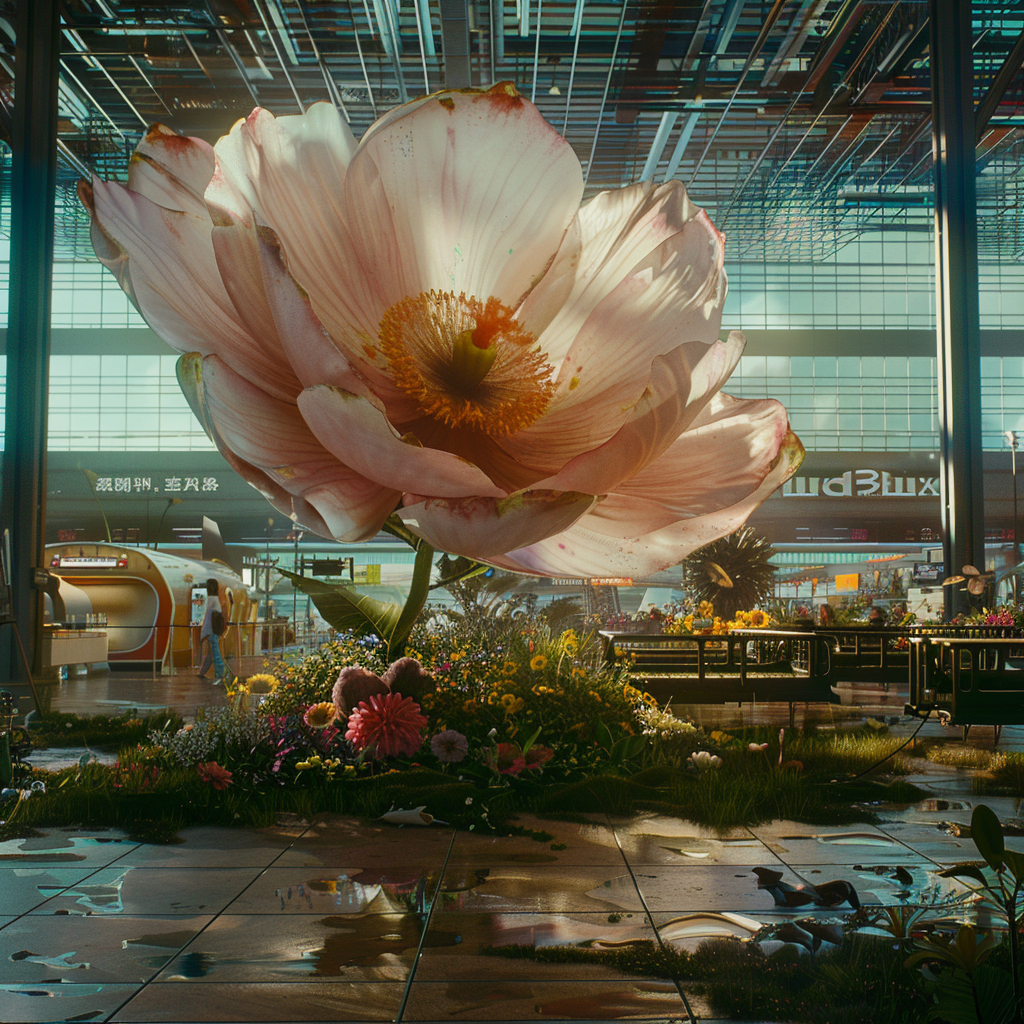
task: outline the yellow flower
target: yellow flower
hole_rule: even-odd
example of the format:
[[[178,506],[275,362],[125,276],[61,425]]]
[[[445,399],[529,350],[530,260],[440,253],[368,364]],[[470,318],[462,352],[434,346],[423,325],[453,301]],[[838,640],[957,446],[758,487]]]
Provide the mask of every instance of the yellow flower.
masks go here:
[[[525,705],[525,701],[511,694],[505,693],[501,698],[501,702],[507,714],[514,714],[521,710]]]
[[[711,618],[714,614],[713,604],[705,599],[698,604],[697,617],[702,618]]]
[[[600,695],[594,690],[590,690],[589,694],[597,703],[602,703],[602,699]]]
[[[273,675],[266,673],[253,674],[248,679],[246,685],[247,692],[254,694],[267,694],[274,693],[280,684],[278,679]]]
[[[543,670],[547,665],[548,661],[545,655],[541,654],[538,654],[531,659],[530,664],[530,668],[535,671]]]
[[[498,701],[499,695],[496,691],[493,691],[487,695],[487,704],[492,705]]]
[[[504,664],[502,671],[507,675],[515,673],[519,666],[515,663],[507,660]]]
[[[574,667],[571,672],[571,676],[575,678],[581,678],[586,675],[586,671],[582,668],[578,667]]]
[[[477,706],[477,702],[473,699],[469,699],[464,701],[463,708],[464,712],[469,713],[475,711]]]

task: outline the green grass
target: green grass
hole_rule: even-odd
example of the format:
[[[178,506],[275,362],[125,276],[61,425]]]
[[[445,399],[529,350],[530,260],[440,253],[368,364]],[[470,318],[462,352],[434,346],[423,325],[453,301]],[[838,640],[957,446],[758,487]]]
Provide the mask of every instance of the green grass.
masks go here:
[[[989,793],[1016,796],[1024,796],[1024,754],[1020,753],[993,754],[988,767],[987,775],[977,776],[972,782],[972,790],[978,794]]]
[[[927,744],[923,750],[923,755],[928,761],[945,766],[963,770],[987,770],[991,768],[995,760],[1000,756],[992,751],[981,748],[964,746],[959,744]]]
[[[84,746],[96,749],[117,750],[143,742],[151,731],[163,729],[175,731],[185,723],[178,712],[164,710],[140,714],[132,708],[117,716],[85,716],[69,713],[49,712],[32,721],[28,733],[33,748],[42,748]]]

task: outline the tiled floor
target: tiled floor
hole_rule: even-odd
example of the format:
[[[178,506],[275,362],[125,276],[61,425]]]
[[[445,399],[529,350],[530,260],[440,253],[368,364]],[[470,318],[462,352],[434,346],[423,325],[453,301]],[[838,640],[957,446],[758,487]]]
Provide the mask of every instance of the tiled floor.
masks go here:
[[[0,1021],[212,1022],[217,1021],[450,1021],[713,1020],[701,999],[669,980],[636,978],[606,966],[538,962],[491,955],[492,946],[585,944],[600,949],[646,940],[689,949],[711,935],[745,938],[764,924],[789,925],[778,940],[827,930],[850,905],[818,906],[798,895],[824,883],[850,882],[865,907],[941,901],[957,886],[936,874],[946,862],[971,856],[970,844],[940,827],[945,820],[969,820],[970,799],[883,812],[881,825],[839,828],[780,822],[720,834],[656,814],[579,824],[525,818],[522,824],[551,832],[553,841],[492,837],[434,827],[421,830],[343,819],[255,832],[208,828],[186,830],[179,845],[138,845],[112,833],[53,829],[43,838],[0,843]],[[950,778],[937,773],[916,780],[948,797]],[[768,869],[760,888],[754,868]]]
[[[599,964],[542,963],[493,955],[492,946],[583,944],[602,949],[645,940],[690,949],[709,936],[748,937],[764,925],[777,926],[776,946],[823,937],[852,906],[811,897],[811,886],[841,895],[847,882],[865,907],[942,903],[957,886],[936,874],[944,865],[974,856],[974,846],[944,825],[969,821],[973,801],[966,776],[936,769],[913,780],[935,796],[912,808],[882,810],[879,826],[825,827],[779,821],[719,834],[678,819],[652,813],[626,819],[595,816],[589,825],[523,818],[521,824],[550,832],[554,839],[500,838],[438,827],[419,829],[346,819],[288,824],[267,831],[191,828],[172,846],[142,845],[110,832],[52,829],[44,837],[0,843],[0,1021],[216,1022],[225,1021],[571,1021],[623,1019],[666,1022],[715,1019],[699,997],[669,979],[638,978]],[[55,696],[55,705],[75,710],[104,693],[92,710],[106,710],[130,699],[127,679],[112,679],[92,691],[74,680]],[[179,680],[144,695],[209,703],[209,684]],[[990,803],[1003,818],[1019,815],[1015,801],[994,799]],[[1003,746],[1020,748],[1022,730],[1006,730]],[[772,720],[775,710],[761,708],[761,720]]]

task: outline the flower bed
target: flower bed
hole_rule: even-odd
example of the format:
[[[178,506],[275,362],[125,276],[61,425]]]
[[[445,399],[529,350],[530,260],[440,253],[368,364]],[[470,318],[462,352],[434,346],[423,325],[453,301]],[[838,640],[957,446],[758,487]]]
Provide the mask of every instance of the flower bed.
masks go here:
[[[878,732],[706,732],[631,686],[620,671],[600,665],[598,643],[571,630],[553,636],[532,620],[515,620],[515,626],[492,623],[487,637],[461,625],[444,635],[414,634],[410,655],[387,666],[380,645],[344,637],[299,660],[281,663],[230,687],[231,705],[201,709],[194,723],[155,721],[143,741],[128,731],[116,766],[83,763],[61,772],[28,774],[10,791],[3,816],[16,825],[86,823],[124,826],[145,834],[167,834],[187,823],[269,824],[281,811],[305,815],[332,812],[376,817],[423,807],[425,815],[470,828],[502,828],[518,810],[567,815],[603,810],[621,814],[652,807],[719,827],[783,816],[821,821],[870,820],[871,812],[856,802],[912,797],[911,786],[860,779],[845,786],[824,784],[882,761],[890,775],[906,769],[898,759],[885,761],[899,743]],[[27,795],[34,780],[46,788]]]

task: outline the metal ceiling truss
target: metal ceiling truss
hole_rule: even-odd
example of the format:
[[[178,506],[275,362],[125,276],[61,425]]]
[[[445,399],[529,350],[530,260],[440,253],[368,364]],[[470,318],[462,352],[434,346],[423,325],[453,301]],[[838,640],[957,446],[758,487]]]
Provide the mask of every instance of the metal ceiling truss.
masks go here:
[[[63,0],[60,142],[64,170],[59,187],[67,191],[88,167],[107,177],[124,177],[132,148],[150,122],[213,140],[256,105],[287,115],[324,99],[341,107],[358,136],[384,110],[427,91],[513,81],[572,144],[584,165],[587,195],[641,178],[682,181],[728,235],[732,257],[805,261],[823,259],[866,231],[901,230],[931,223],[930,81],[926,0]],[[973,0],[980,256],[984,261],[1024,259],[1021,198],[1024,133],[1024,7],[1014,0]],[[12,93],[14,0],[0,0],[0,125],[8,125]],[[58,256],[84,258],[89,252],[84,216],[70,200],[59,210]]]

